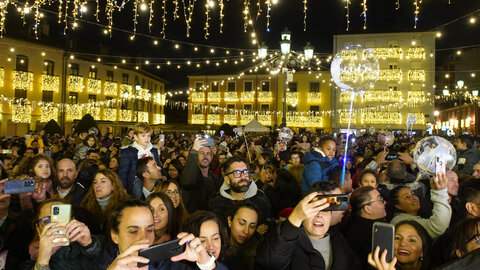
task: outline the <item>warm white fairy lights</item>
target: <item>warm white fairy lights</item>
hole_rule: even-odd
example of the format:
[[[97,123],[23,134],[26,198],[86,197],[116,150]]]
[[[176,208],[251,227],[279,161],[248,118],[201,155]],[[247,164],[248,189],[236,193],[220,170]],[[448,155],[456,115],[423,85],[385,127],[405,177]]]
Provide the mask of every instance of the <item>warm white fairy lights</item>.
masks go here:
[[[87,90],[88,93],[99,94],[101,93],[101,80],[90,78],[89,78],[87,82],[88,83]]]
[[[67,87],[67,91],[71,92],[75,92],[79,93],[83,92],[84,87],[83,82],[83,77],[79,76],[70,75],[69,77],[68,75]]]
[[[15,123],[31,123],[32,107],[32,105],[28,104],[14,104],[12,107],[12,122]]]
[[[118,84],[116,82],[106,81],[104,85],[104,94],[108,96],[117,96],[118,94]]]
[[[42,90],[45,91],[50,91],[59,92],[59,77],[57,76],[42,74]]]
[[[27,90],[31,91],[33,88],[33,74],[32,72],[14,71],[13,74],[13,88],[16,89],[20,89]]]
[[[48,106],[42,106],[41,109],[41,113],[40,122],[44,123],[48,122],[53,119],[53,120],[57,121],[58,119],[59,112],[59,108],[55,106],[49,105],[51,106],[46,105]]]

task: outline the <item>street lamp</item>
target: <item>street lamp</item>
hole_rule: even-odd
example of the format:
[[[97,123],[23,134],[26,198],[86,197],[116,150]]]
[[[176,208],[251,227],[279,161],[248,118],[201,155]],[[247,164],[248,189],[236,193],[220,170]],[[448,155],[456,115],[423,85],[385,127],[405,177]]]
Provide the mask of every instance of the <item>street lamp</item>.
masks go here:
[[[287,95],[286,95],[288,84],[288,79],[287,74],[289,70],[287,66],[295,66],[299,62],[295,59],[290,59],[291,37],[291,32],[286,28],[281,33],[280,49],[282,54],[282,61],[280,62],[282,65],[282,71],[284,80],[283,103],[283,109],[282,122],[280,127],[286,127],[286,114],[287,110],[286,105]],[[314,51],[314,47],[308,42],[304,49],[304,57],[307,62],[313,58]],[[263,42],[262,44],[258,49],[258,55],[261,60],[265,60],[267,56],[268,48]],[[269,59],[270,62],[273,59]]]

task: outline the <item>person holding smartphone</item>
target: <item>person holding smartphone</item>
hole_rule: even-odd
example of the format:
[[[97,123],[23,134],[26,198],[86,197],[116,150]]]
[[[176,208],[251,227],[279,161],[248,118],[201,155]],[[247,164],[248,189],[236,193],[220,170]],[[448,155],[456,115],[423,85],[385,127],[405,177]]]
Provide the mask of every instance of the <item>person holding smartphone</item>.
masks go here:
[[[326,194],[324,190],[312,189],[296,206],[286,221],[279,223],[271,232],[267,234],[265,240],[258,245],[257,252],[257,263],[262,267],[269,269],[362,269],[360,262],[341,233],[335,230],[330,230],[330,226],[332,211],[321,211],[328,207],[327,199],[316,200],[317,195]]]
[[[22,265],[21,269],[33,269],[37,270],[50,269],[92,269],[94,265],[94,261],[100,258],[103,244],[96,236],[92,236],[88,227],[78,220],[72,219],[64,226],[51,221],[51,209],[53,205],[65,205],[60,199],[50,199],[45,201],[39,206],[35,218],[36,238],[39,242],[38,252],[36,261],[31,260],[25,261]],[[68,237],[70,244],[66,246],[69,242],[62,240]],[[66,234],[58,233],[62,231],[66,232]]]

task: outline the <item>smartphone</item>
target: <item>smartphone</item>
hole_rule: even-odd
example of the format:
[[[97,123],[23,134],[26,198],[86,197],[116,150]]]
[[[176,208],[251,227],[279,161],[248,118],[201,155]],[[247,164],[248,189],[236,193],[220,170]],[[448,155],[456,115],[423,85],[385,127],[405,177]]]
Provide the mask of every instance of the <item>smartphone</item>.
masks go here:
[[[159,140],[162,141],[166,140],[165,139],[165,135],[164,134],[160,134],[159,136]]]
[[[62,226],[66,226],[70,221],[71,217],[71,205],[69,204],[64,204],[60,205],[52,205],[50,215],[51,213],[51,222],[55,222]],[[70,244],[69,239],[68,237],[64,238],[57,238],[53,240],[54,243],[63,242],[68,242],[64,245],[67,246]],[[66,228],[65,230],[61,230],[55,233],[56,234],[63,234],[67,235]]]
[[[4,185],[4,193],[7,194],[17,194],[33,192],[35,191],[35,181],[33,180],[12,180],[10,181],[6,181]]]
[[[139,256],[144,257],[149,259],[149,264],[154,264],[182,253],[185,251],[185,245],[179,245],[180,238],[174,240],[168,241],[139,251]],[[147,264],[139,263],[136,265],[141,268]]]
[[[320,194],[322,195],[317,195],[314,200],[320,200],[324,198],[327,198],[327,202],[328,204],[329,202],[330,206],[321,211],[344,211],[349,210],[349,199],[348,195],[342,194]]]
[[[206,146],[213,147],[214,145],[214,138],[212,137],[206,137],[207,142],[208,143],[203,146]]]
[[[387,262],[391,262],[393,260],[394,242],[395,228],[393,224],[378,222],[374,222],[372,229],[372,252],[375,252],[376,247],[380,247],[380,257],[384,250],[387,250],[387,254],[386,259]]]
[[[441,173],[445,174],[446,172],[446,165],[443,159],[442,158],[437,156],[436,159],[435,169],[435,173]]]
[[[0,149],[0,153],[7,154],[12,154],[12,150],[10,149]]]
[[[47,150],[49,151],[45,151],[45,154],[46,156],[51,158],[51,151]]]
[[[399,155],[397,154],[389,153],[385,158],[385,160],[391,160],[398,159]]]

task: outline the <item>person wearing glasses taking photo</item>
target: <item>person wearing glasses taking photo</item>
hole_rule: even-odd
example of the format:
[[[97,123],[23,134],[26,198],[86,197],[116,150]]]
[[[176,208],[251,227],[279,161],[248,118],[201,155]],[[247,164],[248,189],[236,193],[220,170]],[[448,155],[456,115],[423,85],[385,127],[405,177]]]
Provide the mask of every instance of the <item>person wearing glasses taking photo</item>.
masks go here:
[[[225,162],[223,166],[224,174],[224,182],[220,189],[220,193],[210,201],[210,207],[214,213],[218,216],[225,226],[228,226],[227,219],[228,215],[232,212],[235,203],[239,201],[247,200],[255,204],[260,211],[259,214],[259,224],[264,224],[264,226],[259,226],[259,232],[263,234],[267,228],[265,224],[272,220],[272,209],[267,197],[262,191],[258,189],[255,183],[250,178],[250,172],[245,161],[237,157],[232,157]]]

